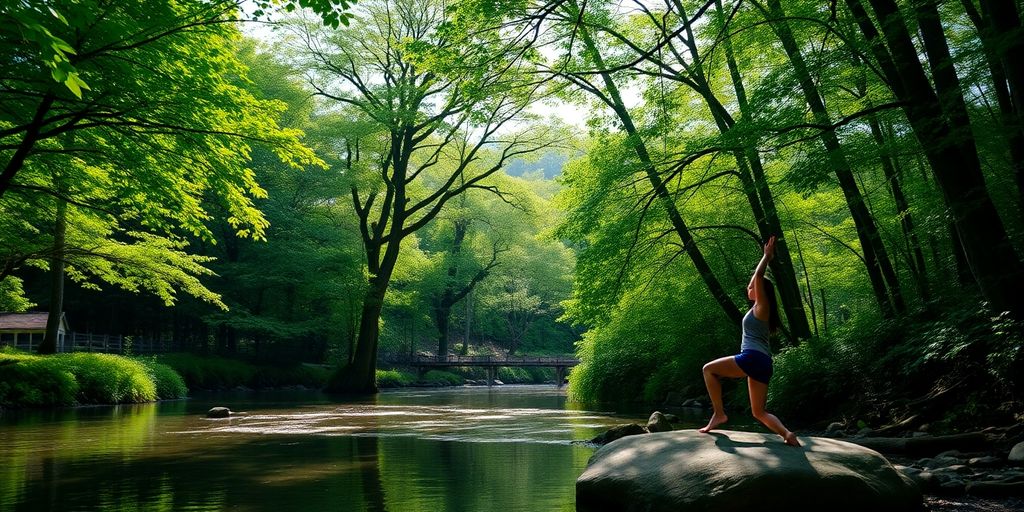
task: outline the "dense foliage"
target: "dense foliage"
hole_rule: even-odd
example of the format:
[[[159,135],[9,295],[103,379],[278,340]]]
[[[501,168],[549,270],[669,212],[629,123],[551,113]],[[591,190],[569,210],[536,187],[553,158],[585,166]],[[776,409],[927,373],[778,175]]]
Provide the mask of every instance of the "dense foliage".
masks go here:
[[[183,351],[275,361],[275,370],[181,354],[162,356],[193,387],[329,382],[334,390],[363,392],[412,382],[402,370],[377,370],[417,355],[563,354],[575,349],[583,363],[572,372],[570,395],[583,400],[648,400],[702,393],[701,364],[736,350],[747,280],[767,237],[779,237],[771,269],[785,326],[775,343],[777,377],[771,389],[773,408],[808,421],[837,416],[957,424],[985,405],[1003,420],[1021,412],[1024,368],[1021,340],[1024,224],[1024,38],[1019,3],[1003,0],[949,2],[724,0],[602,1],[266,0],[244,13],[239,2],[176,3],[156,0],[132,4],[21,2],[0,12],[16,22],[0,29],[0,102],[0,308],[62,307],[83,330],[165,341]],[[60,387],[67,375],[27,364],[6,372],[55,372],[47,400],[65,403],[83,390]],[[572,127],[539,114],[552,105],[576,107],[582,118]],[[337,364],[334,375],[307,375],[299,361]],[[509,381],[543,380],[535,371],[504,369]],[[457,369],[437,381],[473,378],[474,369]],[[809,413],[799,405],[814,400],[828,405]],[[255,19],[272,30],[248,28]]]

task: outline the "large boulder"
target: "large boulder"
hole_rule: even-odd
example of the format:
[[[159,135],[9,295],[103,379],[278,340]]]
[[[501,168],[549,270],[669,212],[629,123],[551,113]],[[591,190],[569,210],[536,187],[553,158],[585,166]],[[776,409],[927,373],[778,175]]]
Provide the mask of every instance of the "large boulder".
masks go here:
[[[777,435],[728,431],[703,434],[692,429],[621,438],[599,449],[591,458],[586,469],[576,482],[577,511],[674,512],[683,511],[748,512],[752,510],[905,511],[923,510],[922,495],[917,486],[875,451],[853,444],[829,438],[800,437],[802,448],[787,446]]]

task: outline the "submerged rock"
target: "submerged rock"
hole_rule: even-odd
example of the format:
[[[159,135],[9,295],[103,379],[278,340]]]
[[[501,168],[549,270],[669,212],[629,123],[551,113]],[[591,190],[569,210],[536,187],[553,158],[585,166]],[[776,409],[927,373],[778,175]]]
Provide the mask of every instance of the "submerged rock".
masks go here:
[[[628,437],[608,444],[597,451],[576,483],[577,511],[647,511],[713,510],[717,512],[764,510],[897,511],[923,510],[922,495],[917,486],[875,451],[836,439],[801,437],[801,448],[788,447],[777,435],[729,431],[701,434],[693,429]]]
[[[213,407],[207,412],[206,417],[211,418],[226,418],[230,416],[231,412],[228,408],[224,407]]]
[[[619,439],[623,437],[642,434],[647,434],[646,428],[634,423],[614,427],[608,430],[608,431],[593,438],[590,442],[596,444],[606,444]]]

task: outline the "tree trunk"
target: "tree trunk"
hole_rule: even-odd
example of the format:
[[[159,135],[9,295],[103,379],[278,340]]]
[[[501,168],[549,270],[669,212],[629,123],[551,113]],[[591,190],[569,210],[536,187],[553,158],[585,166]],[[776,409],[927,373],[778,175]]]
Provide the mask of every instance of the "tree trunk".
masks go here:
[[[889,79],[899,99],[929,162],[946,204],[950,208],[970,269],[984,296],[997,311],[1010,311],[1017,317],[1023,315],[1020,292],[1024,283],[1024,267],[1010,243],[1003,223],[987,190],[977,151],[968,121],[956,112],[947,112],[955,84],[949,83],[949,72],[936,75],[936,86],[941,90],[942,102],[930,85],[905,22],[893,0],[869,0],[880,23],[891,57],[878,39],[879,34],[871,23],[858,0],[846,0],[880,63],[889,60],[894,76]],[[943,35],[923,26],[922,33],[930,59],[942,60],[938,47],[946,43],[933,40]],[[932,65],[937,70],[953,70],[947,63],[940,62]]]
[[[1024,215],[1024,128],[1020,112],[1016,111],[1008,83],[1009,79],[1005,66],[1011,65],[1009,55],[1013,53],[1001,38],[1007,41],[1015,41],[1012,37],[1008,38],[995,27],[999,24],[1003,31],[1009,29],[1012,33],[1014,25],[1019,26],[1019,15],[1016,20],[1012,19],[1016,13],[1014,5],[995,6],[997,1],[981,0],[981,13],[976,9],[972,0],[960,0],[968,16],[977,29],[991,77],[992,86],[999,110],[999,118],[1003,126],[1002,131],[1007,143],[1011,166],[1016,183],[1019,209]],[[1001,13],[999,23],[994,22],[992,11],[993,7]],[[1017,27],[1017,45],[1022,35]],[[1017,66],[1024,66],[1024,62],[1019,62]],[[1017,59],[1023,58],[1017,54]],[[1024,87],[1024,83],[1017,86]]]
[[[778,235],[775,257],[770,264],[790,330],[795,338],[808,338],[811,333],[807,316],[804,309],[794,264],[785,238],[772,193],[770,189],[760,157],[752,143],[745,143],[743,149],[752,174],[755,194],[761,205],[764,217],[763,222],[758,218],[759,228],[763,223],[765,231],[760,233],[763,239],[767,240],[770,235]],[[724,31],[724,46],[726,59],[741,115],[746,119],[752,120],[754,114],[749,106],[742,77],[733,53],[729,31]],[[719,15],[723,14],[720,0],[715,4]]]
[[[865,203],[845,154],[833,129],[823,129],[819,137],[826,150],[829,163],[836,176],[857,229],[870,281],[883,315],[890,316],[894,313],[901,314],[905,307],[896,274],[872,216]],[[817,123],[823,126],[831,126],[832,122],[819,92],[811,77],[799,48],[787,22],[779,0],[768,0],[769,15],[774,19],[771,24],[783,45],[805,98]]]
[[[38,348],[38,354],[54,354],[57,350],[58,339],[63,309],[64,281],[66,218],[66,204],[63,200],[57,199],[56,216],[54,234],[54,254],[50,264],[51,289],[49,310],[47,319],[46,330],[43,341]]]
[[[440,359],[445,358],[449,351],[449,336],[450,318],[452,305],[444,303],[443,298],[441,303],[434,306],[434,317],[435,323],[439,332],[437,357]]]
[[[889,156],[885,138],[876,116],[872,114],[866,117],[872,135],[881,151],[880,160],[884,175],[896,207],[896,211],[911,257],[909,266],[914,277],[919,296],[927,303],[930,299],[930,295],[924,258],[920,242],[914,227],[913,219],[908,203],[904,194],[900,176],[897,167],[897,162]]]
[[[379,320],[387,287],[387,280],[381,280],[379,275],[371,278],[364,297],[355,349],[351,362],[340,370],[328,385],[328,391],[333,392],[352,394],[372,394],[377,392],[375,377],[377,350],[377,343],[379,336]]]

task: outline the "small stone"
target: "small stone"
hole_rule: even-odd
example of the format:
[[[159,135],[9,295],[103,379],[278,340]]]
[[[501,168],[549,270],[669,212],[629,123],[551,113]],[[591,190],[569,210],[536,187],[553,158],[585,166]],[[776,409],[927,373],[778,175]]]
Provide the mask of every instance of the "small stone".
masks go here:
[[[665,419],[671,423],[678,423],[679,421],[679,417],[674,414],[669,413],[665,413],[664,415]]]
[[[658,432],[665,432],[673,430],[672,425],[661,412],[655,410],[651,415],[647,424],[647,431],[651,433]]]
[[[941,467],[933,469],[932,472],[936,474],[972,474],[973,472],[967,465],[959,464],[949,466]]]
[[[961,495],[965,493],[966,485],[961,479],[951,479],[940,484],[936,490],[939,494],[952,495]]]
[[[231,412],[228,408],[224,407],[213,407],[207,412],[206,416],[209,418],[226,418],[230,416]]]
[[[874,432],[873,431],[870,427],[865,427],[857,431],[856,435],[860,437],[865,437],[870,435]]]
[[[967,484],[965,489],[966,493],[974,496],[985,497],[1002,497],[1009,496],[1024,497],[1024,482],[994,482],[987,481],[983,482],[971,482]]]
[[[899,465],[893,465],[894,468],[910,478],[915,480],[922,472],[922,470],[914,467]]]
[[[937,456],[935,459],[931,459],[929,463],[924,466],[930,469],[941,468],[961,464],[961,459],[956,457],[948,456]]]
[[[926,423],[918,427],[917,431],[922,432],[929,432],[930,428],[930,424]]]
[[[497,379],[494,379],[493,382],[494,385],[504,385],[504,384],[501,380]]]
[[[826,429],[826,432],[831,433],[843,432],[845,429],[845,424],[839,421],[830,423]]]
[[[1019,442],[1012,448],[1010,452],[1008,457],[1008,461],[1012,464],[1020,465],[1024,465],[1024,442]]]
[[[704,409],[704,404],[700,400],[696,399],[689,399],[682,403],[682,407],[687,408],[697,408]]]
[[[975,457],[968,460],[968,465],[974,467],[980,467],[984,468],[991,467],[996,467],[1002,465],[1003,459],[999,457],[993,456],[985,456],[983,457]]]

